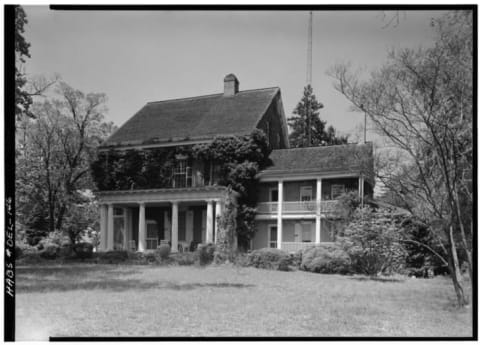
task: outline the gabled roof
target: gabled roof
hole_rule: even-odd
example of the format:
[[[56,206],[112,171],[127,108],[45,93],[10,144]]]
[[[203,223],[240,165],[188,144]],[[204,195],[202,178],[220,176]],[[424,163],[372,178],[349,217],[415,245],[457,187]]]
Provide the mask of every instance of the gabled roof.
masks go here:
[[[372,143],[366,143],[364,144],[352,144],[328,146],[301,148],[296,148],[273,150],[269,157],[271,161],[271,165],[262,171],[258,176],[263,177],[282,175],[286,176],[290,175],[301,174],[329,175],[354,173],[353,174],[364,173],[369,179],[373,179],[373,148]]]
[[[121,146],[144,145],[163,143],[202,140],[208,140],[218,135],[241,135],[250,133],[257,125],[279,91],[278,87],[241,91],[232,96],[226,96],[222,93],[212,95],[154,102],[148,103],[102,144],[102,148]]]

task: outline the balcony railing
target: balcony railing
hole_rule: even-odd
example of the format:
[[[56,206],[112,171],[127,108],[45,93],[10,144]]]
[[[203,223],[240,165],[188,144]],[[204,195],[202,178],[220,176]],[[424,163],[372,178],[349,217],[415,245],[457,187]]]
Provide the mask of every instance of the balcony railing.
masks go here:
[[[282,204],[282,214],[336,214],[343,212],[343,208],[339,201],[335,200],[325,200],[320,202],[316,201],[284,201]],[[276,214],[278,211],[278,202],[262,202],[257,204],[257,214]]]

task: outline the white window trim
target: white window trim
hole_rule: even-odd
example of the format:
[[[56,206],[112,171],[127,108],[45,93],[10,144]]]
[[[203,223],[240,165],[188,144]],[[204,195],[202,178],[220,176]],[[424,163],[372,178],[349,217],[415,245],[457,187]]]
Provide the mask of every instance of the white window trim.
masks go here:
[[[278,191],[278,187],[270,187],[269,190],[269,196],[268,196],[270,204],[270,212],[277,212],[278,208],[278,204],[279,200],[278,201],[279,196]],[[273,191],[277,191],[277,201],[273,201],[272,198],[272,193]]]
[[[159,244],[158,239],[158,234],[157,232],[157,237],[153,238],[154,237],[147,237],[148,235],[148,226],[149,224],[153,224],[157,226],[157,231],[158,229],[158,224],[155,220],[149,219],[147,220],[146,221],[145,241],[146,249],[149,250],[155,250],[151,248],[147,248],[149,247],[148,245],[149,241],[155,241],[156,239],[157,243],[156,247],[157,249]]]
[[[117,219],[123,219],[123,225],[124,223],[123,230],[123,247],[124,249],[127,248],[127,223],[127,215],[126,208],[122,207],[114,207],[114,209],[119,209],[123,212],[120,214],[115,214],[115,210],[113,213],[114,213],[113,216],[114,220]],[[115,225],[115,220],[114,223]]]
[[[302,201],[302,195],[306,195],[303,193],[306,191],[310,191],[309,196],[310,194],[310,200],[308,201],[312,201],[313,199],[313,187],[311,186],[300,186],[299,196],[299,200]]]
[[[267,227],[268,231],[267,233],[267,237],[268,241],[267,242],[268,248],[277,248],[278,246],[278,241],[271,241],[271,228],[277,228],[277,232],[278,231],[277,224],[268,224]],[[275,246],[273,247],[271,247],[271,243],[275,243]]]

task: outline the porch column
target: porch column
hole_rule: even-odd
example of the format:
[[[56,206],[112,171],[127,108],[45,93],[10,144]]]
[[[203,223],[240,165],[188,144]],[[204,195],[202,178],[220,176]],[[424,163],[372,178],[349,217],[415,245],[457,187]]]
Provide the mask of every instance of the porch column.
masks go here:
[[[146,248],[146,230],[145,209],[145,203],[140,203],[139,206],[139,216],[138,237],[138,251],[140,252],[144,252]]]
[[[321,206],[322,186],[322,179],[318,177],[317,181],[316,198],[316,221],[315,226],[316,224],[315,233],[315,243],[318,244],[320,243],[321,225],[321,210],[322,210]]]
[[[219,199],[217,199],[215,205],[215,231],[214,242],[217,243],[218,233],[218,219],[222,214],[221,200]]]
[[[107,205],[101,203],[100,208],[100,237],[99,250],[104,252],[107,248]]]
[[[108,210],[107,231],[107,250],[113,250],[114,248],[114,229],[113,214],[114,208],[113,204],[108,204]]]
[[[172,233],[171,244],[172,242],[171,252],[175,253],[178,252],[178,202],[174,201],[173,203],[172,201],[172,218],[171,222],[172,228]]]
[[[206,243],[212,243],[213,241],[213,216],[214,218],[213,211],[213,200],[207,200],[206,222]]]
[[[283,181],[279,179],[278,184],[278,195],[277,216],[277,248],[281,250],[282,238],[282,227],[283,223],[282,221],[283,201]]]

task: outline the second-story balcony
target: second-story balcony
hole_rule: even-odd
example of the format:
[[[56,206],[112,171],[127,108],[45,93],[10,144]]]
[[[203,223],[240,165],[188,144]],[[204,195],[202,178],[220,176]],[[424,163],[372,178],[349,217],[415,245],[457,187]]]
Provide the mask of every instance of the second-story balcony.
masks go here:
[[[342,206],[338,200],[324,200],[320,201],[282,201],[282,214],[340,214],[343,210]],[[257,214],[278,214],[278,202],[260,202],[257,206]]]

